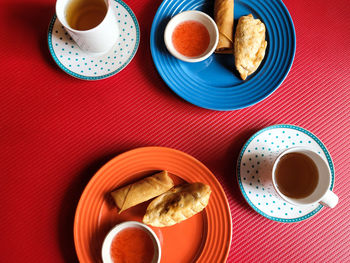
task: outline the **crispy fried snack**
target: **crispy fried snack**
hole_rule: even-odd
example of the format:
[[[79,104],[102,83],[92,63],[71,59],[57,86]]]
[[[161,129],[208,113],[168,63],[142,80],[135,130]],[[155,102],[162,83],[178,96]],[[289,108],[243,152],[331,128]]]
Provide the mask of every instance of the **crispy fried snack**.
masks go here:
[[[201,211],[207,206],[211,192],[210,187],[202,183],[194,183],[192,184],[188,184],[176,187],[163,194],[152,201],[149,205],[143,220],[144,223],[152,226],[159,227],[171,226],[189,218]]]
[[[263,59],[265,55],[265,51],[267,46],[267,42],[265,39],[265,26],[259,19],[255,19],[250,13],[248,16],[243,16],[239,19],[236,30],[234,44],[234,49],[235,63],[236,67],[240,74],[242,79],[244,80],[250,75],[256,71]]]
[[[168,171],[163,171],[156,174],[145,178],[116,190],[110,193],[120,211],[119,213],[131,207],[151,199],[159,195],[164,193],[174,186],[172,179],[168,175]]]
[[[233,40],[234,18],[234,0],[215,0],[214,7],[214,19],[217,25],[219,33],[219,41],[215,51],[217,53],[222,53],[226,54],[229,53],[233,54]]]

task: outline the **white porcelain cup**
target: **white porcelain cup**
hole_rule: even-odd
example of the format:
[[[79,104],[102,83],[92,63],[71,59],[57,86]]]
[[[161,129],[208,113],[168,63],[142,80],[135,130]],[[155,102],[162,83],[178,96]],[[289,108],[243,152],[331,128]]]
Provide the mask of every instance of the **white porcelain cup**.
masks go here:
[[[66,16],[66,10],[67,4],[72,0],[57,0],[56,5],[56,15],[58,19],[72,38],[75,41],[82,51],[89,53],[102,54],[110,50],[117,41],[119,34],[119,30],[117,21],[112,9],[112,5],[110,4],[110,0],[104,0],[107,7],[107,12],[103,20],[100,24],[93,28],[88,30],[76,30],[70,27],[67,21]]]
[[[331,190],[329,190],[331,183],[332,179],[332,175],[328,164],[326,160],[317,153],[309,149],[301,147],[294,147],[286,150],[279,154],[273,163],[271,177],[272,175],[272,184],[277,195],[284,200],[292,204],[297,206],[301,206],[315,204],[319,203],[323,205],[328,207],[333,208],[337,205],[338,201],[338,196],[334,194]],[[305,155],[309,157],[313,161],[316,166],[318,170],[318,176],[319,176],[317,185],[315,189],[311,194],[304,198],[292,198],[285,195],[281,193],[276,182],[276,169],[282,157],[293,152],[300,153]]]

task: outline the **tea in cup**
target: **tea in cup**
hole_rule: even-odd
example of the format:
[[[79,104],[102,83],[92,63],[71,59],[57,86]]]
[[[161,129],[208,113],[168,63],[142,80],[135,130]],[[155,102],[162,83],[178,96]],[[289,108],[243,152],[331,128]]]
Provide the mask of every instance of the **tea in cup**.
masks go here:
[[[288,202],[296,206],[309,205],[318,203],[331,208],[335,207],[338,202],[338,196],[336,195],[329,189],[332,181],[332,175],[327,162],[317,153],[309,149],[301,147],[295,147],[284,151],[274,160],[272,171],[272,184],[279,197]]]
[[[92,53],[102,54],[110,50],[116,42],[118,38],[119,30],[118,25],[109,0],[57,0],[56,5],[56,14],[58,19],[66,30],[83,52]]]

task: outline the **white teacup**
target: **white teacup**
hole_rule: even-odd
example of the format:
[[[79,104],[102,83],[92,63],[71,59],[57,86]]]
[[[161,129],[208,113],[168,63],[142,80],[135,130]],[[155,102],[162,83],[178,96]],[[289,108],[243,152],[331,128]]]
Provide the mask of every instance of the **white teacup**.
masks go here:
[[[292,204],[297,206],[301,206],[315,204],[319,203],[325,206],[332,208],[336,206],[338,202],[338,196],[334,194],[331,190],[329,190],[331,183],[332,179],[332,175],[329,167],[327,161],[323,159],[320,155],[313,151],[309,149],[301,147],[294,147],[286,150],[281,153],[277,157],[273,162],[271,177],[274,190],[280,198]],[[276,181],[276,169],[282,157],[292,152],[296,153],[300,153],[305,155],[309,157],[313,161],[317,168],[318,172],[318,180],[317,184],[315,188],[308,196],[301,198],[292,198],[287,196],[280,191]]]
[[[112,5],[110,4],[109,0],[104,0],[107,8],[107,12],[102,22],[95,27],[88,30],[77,30],[70,27],[67,21],[66,15],[66,11],[67,5],[73,0],[57,0],[56,5],[56,14],[58,19],[72,38],[75,41],[82,51],[89,53],[102,54],[110,50],[117,40],[119,35],[119,30],[117,21],[112,9]]]

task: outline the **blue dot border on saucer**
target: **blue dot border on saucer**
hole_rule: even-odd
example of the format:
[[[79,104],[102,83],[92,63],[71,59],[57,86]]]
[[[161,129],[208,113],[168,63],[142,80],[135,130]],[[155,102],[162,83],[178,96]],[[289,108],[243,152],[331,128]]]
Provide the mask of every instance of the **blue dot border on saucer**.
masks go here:
[[[57,20],[56,14],[54,15],[50,22],[48,30],[47,37],[48,45],[50,53],[56,64],[66,73],[76,78],[84,80],[98,80],[107,78],[112,76],[118,73],[126,67],[131,61],[135,55],[138,49],[140,41],[140,33],[139,24],[135,15],[132,11],[127,4],[120,0],[113,0],[117,3],[122,6],[125,10],[127,14],[132,20],[135,26],[134,29],[136,33],[135,42],[133,49],[127,56],[127,60],[122,64],[117,66],[113,66],[113,71],[105,74],[96,74],[96,76],[91,76],[80,74],[71,70],[61,63],[62,56],[59,58],[54,49],[52,36],[54,27]],[[89,58],[89,54],[84,54],[85,57]],[[76,46],[78,50],[75,41],[72,45]],[[95,59],[97,57],[90,57]],[[87,59],[85,63],[88,61]]]
[[[240,171],[241,163],[245,151],[251,142],[258,136],[266,131],[281,128],[293,129],[300,132],[304,133],[312,138],[318,145],[321,148],[327,159],[328,164],[330,168],[332,177],[332,181],[330,186],[330,190],[332,190],[334,186],[334,166],[332,160],[328,151],[325,146],[315,135],[308,131],[303,128],[297,126],[285,124],[281,125],[275,125],[267,127],[259,131],[252,136],[245,144],[242,148],[237,163],[236,171],[237,173],[237,179],[241,193],[249,205],[259,214],[271,220],[286,223],[291,223],[298,222],[302,221],[311,217],[321,210],[323,206],[319,205],[311,212],[301,217],[291,219],[287,219],[275,217],[269,215],[260,210],[259,208],[254,205],[246,193],[242,183]]]

